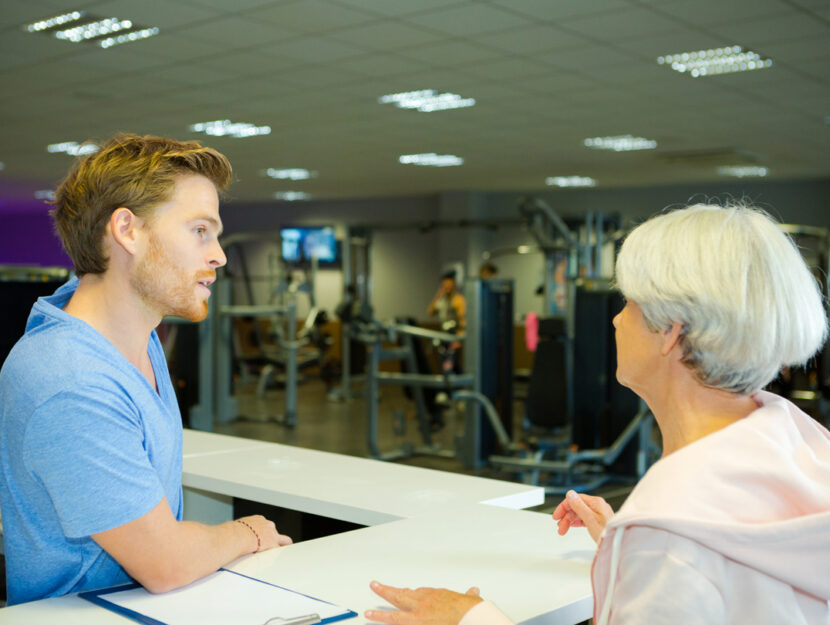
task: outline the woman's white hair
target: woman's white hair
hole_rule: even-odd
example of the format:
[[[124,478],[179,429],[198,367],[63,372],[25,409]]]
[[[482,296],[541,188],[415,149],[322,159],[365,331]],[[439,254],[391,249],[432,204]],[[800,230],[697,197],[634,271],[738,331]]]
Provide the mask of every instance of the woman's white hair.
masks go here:
[[[624,241],[616,262],[616,281],[624,296],[640,305],[649,328],[656,331],[668,328],[676,321],[683,325],[682,343],[685,361],[704,385],[741,394],[749,394],[759,390],[775,378],[782,366],[803,364],[821,347],[827,335],[827,319],[818,285],[794,243],[764,211],[746,206],[723,207],[699,204],[653,217],[633,230]]]

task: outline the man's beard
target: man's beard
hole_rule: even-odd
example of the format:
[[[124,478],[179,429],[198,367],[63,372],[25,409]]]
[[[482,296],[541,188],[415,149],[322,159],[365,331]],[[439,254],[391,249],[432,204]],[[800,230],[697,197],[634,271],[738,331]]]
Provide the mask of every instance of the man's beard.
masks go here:
[[[175,316],[195,322],[201,321],[208,315],[208,300],[197,297],[198,280],[214,277],[213,272],[208,271],[186,275],[170,257],[159,242],[155,234],[150,234],[148,254],[136,265],[130,279],[131,285],[147,306],[159,312],[163,316]]]

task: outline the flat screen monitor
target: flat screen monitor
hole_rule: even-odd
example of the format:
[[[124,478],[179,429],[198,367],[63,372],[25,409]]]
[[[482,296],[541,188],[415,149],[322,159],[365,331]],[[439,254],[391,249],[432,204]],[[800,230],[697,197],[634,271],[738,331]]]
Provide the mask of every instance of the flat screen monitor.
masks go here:
[[[309,262],[312,258],[316,258],[320,267],[329,267],[339,265],[340,259],[338,244],[333,227],[287,227],[281,229],[282,258],[287,262],[293,264],[301,264]]]

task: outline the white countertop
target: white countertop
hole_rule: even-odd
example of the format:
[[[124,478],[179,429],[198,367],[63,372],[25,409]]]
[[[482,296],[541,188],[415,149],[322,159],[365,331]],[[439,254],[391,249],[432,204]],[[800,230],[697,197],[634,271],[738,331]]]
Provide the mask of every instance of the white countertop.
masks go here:
[[[241,498],[364,525],[372,525],[415,516],[446,507],[472,503],[483,503],[507,508],[520,509],[542,504],[544,500],[544,489],[540,487],[428,469],[272,443],[186,430],[184,440],[183,486],[233,497]]]
[[[482,596],[493,601],[512,619],[540,625],[572,625],[591,617],[590,565],[596,547],[585,530],[576,530],[560,538],[549,515],[480,505],[464,505],[417,517],[347,532],[241,558],[227,568],[356,610],[359,616],[344,623],[360,625],[366,622],[362,615],[364,610],[384,603],[368,589],[371,579],[402,586],[444,586],[463,592],[472,584],[481,587]],[[11,625],[41,623],[100,625],[127,623],[124,618],[73,596],[35,602],[0,610],[0,623]]]

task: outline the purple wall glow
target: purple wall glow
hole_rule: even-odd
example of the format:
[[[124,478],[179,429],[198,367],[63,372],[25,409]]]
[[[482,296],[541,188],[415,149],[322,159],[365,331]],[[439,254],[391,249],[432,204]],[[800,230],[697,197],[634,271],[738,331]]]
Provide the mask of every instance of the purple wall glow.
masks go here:
[[[54,233],[52,221],[48,213],[50,207],[43,202],[32,202],[25,207],[18,205],[13,208],[5,204],[0,211],[0,264],[7,264],[72,267],[72,263],[65,253],[58,238]]]

